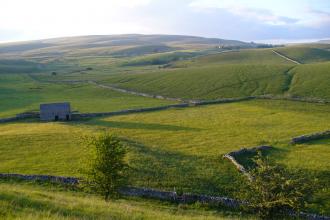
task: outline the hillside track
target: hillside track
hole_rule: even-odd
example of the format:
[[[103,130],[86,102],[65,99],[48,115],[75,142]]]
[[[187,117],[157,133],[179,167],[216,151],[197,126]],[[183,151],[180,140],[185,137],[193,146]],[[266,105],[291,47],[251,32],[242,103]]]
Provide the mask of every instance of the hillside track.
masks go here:
[[[287,60],[299,65],[301,64],[303,64],[298,61],[292,59],[274,50],[272,50],[272,52],[281,57]]]

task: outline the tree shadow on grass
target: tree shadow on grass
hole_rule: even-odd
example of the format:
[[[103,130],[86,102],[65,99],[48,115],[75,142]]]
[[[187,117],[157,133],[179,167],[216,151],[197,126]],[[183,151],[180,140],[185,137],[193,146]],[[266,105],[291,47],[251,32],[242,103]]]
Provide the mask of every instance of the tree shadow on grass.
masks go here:
[[[156,123],[149,123],[137,122],[117,121],[105,121],[105,120],[101,118],[96,118],[98,119],[94,119],[86,121],[85,122],[84,124],[90,125],[94,125],[112,128],[132,129],[153,130],[174,131],[199,131],[202,129],[173,125],[168,125]]]
[[[232,196],[242,183],[244,177],[243,177],[237,172],[233,166],[222,159],[220,155],[209,156],[201,157],[202,156],[189,155],[178,152],[167,151],[162,149],[149,147],[139,143],[128,140],[124,140],[129,146],[129,159],[131,184],[135,186],[139,186],[162,189],[165,190],[178,190],[186,192],[226,196]]]

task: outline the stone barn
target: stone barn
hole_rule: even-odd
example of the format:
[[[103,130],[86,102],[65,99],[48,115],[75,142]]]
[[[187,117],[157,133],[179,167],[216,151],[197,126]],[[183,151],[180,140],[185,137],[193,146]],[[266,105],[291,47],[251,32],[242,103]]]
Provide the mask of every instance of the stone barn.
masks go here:
[[[64,103],[59,103],[41,104],[40,107],[40,119],[43,121],[57,121],[61,120],[62,121],[66,121],[71,120],[71,112],[70,103],[66,102]]]

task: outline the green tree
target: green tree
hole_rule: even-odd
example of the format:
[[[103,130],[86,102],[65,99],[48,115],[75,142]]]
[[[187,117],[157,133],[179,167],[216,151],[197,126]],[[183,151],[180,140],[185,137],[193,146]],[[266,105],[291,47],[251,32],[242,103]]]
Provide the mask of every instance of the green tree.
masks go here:
[[[124,146],[120,140],[115,136],[107,134],[104,134],[99,136],[88,139],[88,145],[90,149],[89,159],[88,160],[85,174],[87,174],[87,183],[88,187],[100,194],[107,200],[111,197],[117,197],[119,188],[123,186],[127,183],[127,170],[128,166],[125,161],[126,150]]]
[[[256,166],[250,173],[252,177],[252,181],[249,181],[244,191],[241,195],[246,202],[243,207],[258,214],[261,218],[269,219],[277,215],[285,215],[291,212],[298,212],[305,208],[314,191],[316,190],[316,179],[310,176],[308,178],[305,173],[301,171],[297,171],[293,172],[280,165],[273,165],[259,153],[258,155],[254,160]]]

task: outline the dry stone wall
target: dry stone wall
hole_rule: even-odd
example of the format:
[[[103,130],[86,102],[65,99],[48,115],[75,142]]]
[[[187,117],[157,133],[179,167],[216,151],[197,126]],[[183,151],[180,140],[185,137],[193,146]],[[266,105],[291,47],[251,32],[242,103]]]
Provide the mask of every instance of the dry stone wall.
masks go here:
[[[18,114],[14,117],[4,118],[0,118],[0,123],[3,123],[17,121],[22,119],[35,118],[39,118],[39,113],[31,112],[33,113],[22,113]]]
[[[180,203],[192,203],[197,202],[219,206],[219,205],[231,208],[237,208],[247,203],[231,198],[218,196],[200,195],[185,193],[179,195],[175,192],[158,190],[146,188],[132,187],[126,187],[119,190],[122,195],[150,198]],[[74,185],[79,184],[79,179],[74,177],[68,177],[45,175],[34,175],[12,174],[0,174],[0,178],[14,178],[24,180],[33,181],[56,182],[54,183],[69,184]],[[330,217],[307,213],[301,212],[299,213],[290,213],[291,216],[297,216],[301,218],[309,219],[314,220],[330,220]]]
[[[143,197],[181,203],[191,203],[198,202],[216,205],[221,205],[232,208],[238,208],[241,203],[237,200],[225,197],[216,196],[200,195],[185,193],[179,195],[175,192],[167,191],[163,191],[154,189],[133,187],[126,187],[119,190],[122,195],[131,196]],[[33,181],[51,182],[65,184],[75,185],[79,184],[79,179],[74,177],[68,177],[45,175],[34,175],[12,174],[0,174],[0,178],[4,179],[7,178],[13,178],[22,180]]]
[[[72,114],[72,119],[74,120],[78,120],[84,118],[102,117],[107,116],[125,115],[126,114],[137,113],[148,112],[164,110],[172,108],[185,108],[194,106],[198,106],[215,104],[226,103],[243,101],[251,99],[251,97],[247,97],[245,98],[225,99],[214,100],[208,101],[196,101],[189,103],[184,103],[169,105],[154,107],[144,108],[134,109],[130,109],[118,111],[111,112],[93,113],[76,113]]]
[[[256,146],[258,147],[248,148],[250,149],[244,148],[243,148],[237,151],[229,152],[222,157],[227,159],[234,164],[235,167],[251,181],[253,179],[252,177],[247,171],[244,167],[244,166],[239,163],[235,158],[235,156],[238,156],[245,153],[254,153],[260,150],[261,151],[268,150],[272,148],[271,146]]]
[[[316,133],[305,135],[300,136],[292,138],[291,143],[292,144],[296,144],[309,142],[311,141],[323,139],[330,138],[330,130],[327,130],[327,131]]]

